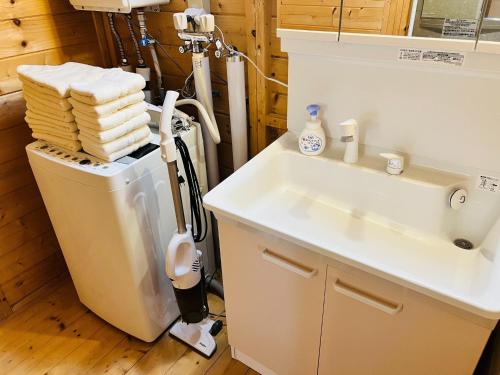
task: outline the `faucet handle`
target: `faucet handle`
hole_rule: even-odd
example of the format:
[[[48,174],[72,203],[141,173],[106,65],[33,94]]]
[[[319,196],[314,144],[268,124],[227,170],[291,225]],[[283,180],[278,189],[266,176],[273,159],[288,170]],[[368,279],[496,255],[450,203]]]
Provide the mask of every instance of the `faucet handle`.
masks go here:
[[[380,156],[386,159],[387,159],[387,165],[386,169],[387,173],[391,174],[392,175],[401,175],[404,169],[404,158],[403,156],[392,153],[380,153]]]

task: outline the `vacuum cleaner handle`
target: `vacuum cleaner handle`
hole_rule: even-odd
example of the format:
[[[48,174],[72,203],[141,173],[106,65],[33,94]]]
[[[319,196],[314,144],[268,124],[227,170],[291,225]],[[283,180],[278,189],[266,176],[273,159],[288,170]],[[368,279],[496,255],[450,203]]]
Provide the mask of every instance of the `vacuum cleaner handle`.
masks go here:
[[[166,273],[171,280],[175,288],[180,289],[188,289],[197,285],[201,279],[201,265],[198,258],[198,255],[192,235],[190,226],[188,226],[187,230],[184,234],[175,233],[168,246],[166,254]]]
[[[161,154],[162,158],[166,163],[176,161],[177,157],[175,142],[173,137],[171,127],[173,114],[175,108],[175,104],[179,95],[179,93],[175,91],[168,91],[166,95],[164,103],[162,109],[162,113],[160,121],[160,140]]]

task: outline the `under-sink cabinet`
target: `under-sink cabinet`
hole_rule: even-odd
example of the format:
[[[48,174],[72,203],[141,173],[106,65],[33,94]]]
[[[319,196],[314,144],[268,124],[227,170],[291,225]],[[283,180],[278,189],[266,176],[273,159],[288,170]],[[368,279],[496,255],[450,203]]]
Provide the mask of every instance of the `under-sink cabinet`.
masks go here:
[[[259,236],[258,232],[219,222],[219,234],[220,238],[228,330],[228,338],[233,350],[233,355],[245,363],[252,358],[258,361],[250,366],[260,373],[273,373],[286,375],[299,374],[315,374],[317,370],[320,343],[326,272],[327,267],[323,260],[322,256],[291,244],[286,244],[274,238]]]
[[[233,221],[219,220],[219,226],[229,343],[234,357],[263,374],[292,375],[362,375],[409,375],[414,374],[467,375],[472,373],[495,323],[449,305],[292,243]]]

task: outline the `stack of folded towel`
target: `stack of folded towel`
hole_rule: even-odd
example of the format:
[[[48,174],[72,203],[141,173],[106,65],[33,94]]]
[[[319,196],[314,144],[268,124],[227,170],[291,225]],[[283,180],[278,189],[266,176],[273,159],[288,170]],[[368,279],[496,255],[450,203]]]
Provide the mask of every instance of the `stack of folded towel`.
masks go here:
[[[80,132],[78,137],[81,142],[85,151],[104,160],[112,161],[127,155],[150,142],[151,133],[148,124],[151,119],[146,110],[143,89],[145,84],[144,79],[138,75],[117,70],[109,73],[103,80],[92,82],[79,82],[71,85],[71,96],[69,100],[73,107],[73,114]],[[126,80],[124,74],[128,75]]]
[[[126,72],[120,69],[105,69],[78,63],[67,63],[59,66],[23,65],[18,67],[18,72],[23,84],[23,90],[27,103],[26,120],[33,131],[33,137],[76,152],[82,148],[88,153],[108,161],[113,161],[128,154],[149,143],[151,134],[147,125],[150,120],[146,107],[142,90],[145,86],[145,80],[139,75]]]
[[[25,120],[32,130],[34,138],[45,140],[53,144],[67,149],[73,151],[79,151],[82,147],[78,135],[77,127],[74,116],[71,111],[72,107],[68,99],[70,95],[69,85],[74,78],[74,76],[68,74],[67,69],[62,69],[62,66],[44,66],[22,65],[18,67],[19,77],[23,84],[23,91],[26,102],[27,108]],[[88,73],[88,68],[84,70]]]

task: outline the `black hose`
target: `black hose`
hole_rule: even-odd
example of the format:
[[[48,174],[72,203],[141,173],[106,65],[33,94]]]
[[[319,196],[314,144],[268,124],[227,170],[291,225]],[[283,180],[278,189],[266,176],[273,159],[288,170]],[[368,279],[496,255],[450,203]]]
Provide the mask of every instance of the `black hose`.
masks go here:
[[[224,300],[224,292],[223,285],[217,280],[216,280],[211,276],[207,276],[206,279],[206,286],[207,292],[210,292],[214,294]]]
[[[127,25],[128,30],[131,38],[133,42],[137,57],[137,60],[138,66],[143,67],[145,64],[144,59],[134,32],[132,21],[132,16],[131,14],[128,14],[124,15]]]
[[[108,17],[109,25],[115,41],[116,46],[117,46],[120,57],[121,63],[122,66],[126,66],[129,65],[128,62],[121,38],[116,29],[114,19],[114,13],[110,12],[107,13]]]
[[[175,142],[176,146],[179,151],[186,176],[186,180],[188,184],[191,216],[192,233],[195,242],[201,242],[206,238],[208,226],[207,215],[203,203],[202,193],[199,184],[194,166],[190,157],[188,148],[180,136],[175,136]]]

